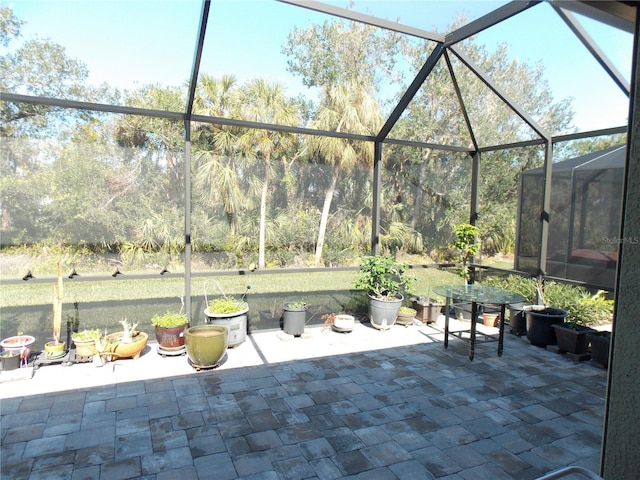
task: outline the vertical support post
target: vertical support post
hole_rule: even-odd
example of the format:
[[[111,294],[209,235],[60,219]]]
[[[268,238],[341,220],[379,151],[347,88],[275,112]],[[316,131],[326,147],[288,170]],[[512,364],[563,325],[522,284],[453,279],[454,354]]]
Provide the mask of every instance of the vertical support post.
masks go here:
[[[185,134],[184,155],[185,193],[184,203],[185,213],[185,222],[184,226],[185,250],[184,260],[185,264],[185,287],[184,291],[185,299],[185,312],[190,323],[191,323],[191,231],[191,160],[190,123],[189,118],[185,122]]]
[[[541,224],[540,235],[540,245],[538,263],[538,270],[537,275],[540,283],[546,274],[546,270],[548,247],[548,238],[550,214],[551,191],[552,175],[553,151],[553,144],[548,138],[545,142],[544,172],[543,199],[540,220]],[[538,292],[537,304],[542,300]]]
[[[479,216],[478,212],[479,204],[480,176],[480,172],[481,152],[475,151],[472,156],[471,192],[470,205],[470,211],[469,224],[476,226]],[[470,260],[471,265],[470,268],[470,278],[471,284],[475,283],[475,275],[476,271],[472,264],[476,262],[475,255]]]
[[[380,243],[380,219],[381,197],[381,180],[382,158],[382,143],[375,140],[374,145],[373,180],[373,194],[372,215],[371,248],[371,254],[374,255],[378,254]]]

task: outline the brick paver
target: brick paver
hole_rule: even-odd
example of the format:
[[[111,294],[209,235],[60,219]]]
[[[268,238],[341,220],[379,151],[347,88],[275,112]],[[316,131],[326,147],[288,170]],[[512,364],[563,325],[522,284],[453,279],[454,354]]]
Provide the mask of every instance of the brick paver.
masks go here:
[[[474,362],[467,361],[465,347],[453,339],[447,351],[439,341],[391,348],[224,370],[201,371],[195,375],[133,382],[1,400],[2,478],[148,478],[213,479],[256,478],[273,479],[412,478],[505,479],[534,478],[566,465],[596,466],[599,455],[606,371],[588,362],[572,362],[565,357],[527,344],[523,339],[507,334],[504,355],[498,359],[492,346],[477,346]],[[299,337],[286,343],[293,345],[308,340]],[[163,361],[185,361],[179,358],[168,358]],[[44,367],[37,375],[47,375]]]

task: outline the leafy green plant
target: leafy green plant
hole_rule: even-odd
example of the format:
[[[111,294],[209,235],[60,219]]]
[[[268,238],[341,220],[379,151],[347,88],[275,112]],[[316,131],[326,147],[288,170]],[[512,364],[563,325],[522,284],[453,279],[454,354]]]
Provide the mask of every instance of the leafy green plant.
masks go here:
[[[568,312],[567,321],[589,326],[604,323],[610,320],[613,309],[613,301],[606,298],[606,292],[601,290],[593,294],[583,287],[551,281],[544,284],[544,302],[547,305],[566,310]]]
[[[400,314],[411,314],[415,315],[417,312],[416,310],[410,307],[404,306],[402,306],[399,311]]]
[[[306,303],[304,302],[289,302],[285,303],[285,306],[290,309],[301,309],[306,307]]]
[[[239,300],[232,296],[226,296],[224,297],[220,297],[210,301],[208,304],[208,309],[210,313],[222,314],[226,314],[233,313],[241,311],[245,309],[247,305],[243,300]]]
[[[355,288],[363,289],[373,296],[378,298],[393,297],[398,293],[402,293],[402,291],[411,291],[416,281],[415,277],[406,274],[408,267],[406,263],[398,263],[392,254],[386,254],[384,255],[366,256],[362,258],[359,273],[359,277],[355,284]]]
[[[478,228],[473,225],[465,223],[453,225],[455,239],[451,245],[451,246],[458,251],[458,259],[462,266],[461,265],[460,275],[465,279],[465,284],[469,282],[469,269],[468,265],[472,257],[479,251],[480,245],[477,241],[477,239],[479,232]]]
[[[535,303],[536,299],[536,280],[531,277],[527,277],[519,275],[510,274],[508,275],[490,275],[484,278],[482,282],[485,285],[510,291],[521,295],[525,297],[525,302],[531,304]]]
[[[93,329],[91,330],[85,330],[78,332],[72,333],[71,337],[74,342],[87,342],[94,341],[95,335],[101,335],[101,329]]]
[[[188,323],[187,315],[179,312],[173,312],[169,311],[162,315],[157,314],[152,317],[151,322],[154,327],[170,328],[184,325]]]

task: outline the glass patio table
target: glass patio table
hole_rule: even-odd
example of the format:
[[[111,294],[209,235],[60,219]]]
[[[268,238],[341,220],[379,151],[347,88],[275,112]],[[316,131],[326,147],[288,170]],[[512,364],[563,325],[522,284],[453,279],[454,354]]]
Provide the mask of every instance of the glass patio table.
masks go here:
[[[469,359],[473,361],[477,334],[479,333],[483,338],[482,342],[498,341],[498,356],[502,356],[504,335],[504,322],[506,307],[510,304],[521,303],[527,300],[522,295],[500,288],[478,285],[451,284],[434,287],[433,292],[446,298],[445,313],[445,323],[444,348],[448,348],[448,340],[450,335],[469,342]],[[499,330],[499,335],[477,332],[478,305],[500,305]],[[452,300],[471,303],[471,315],[470,328],[452,331],[449,327],[449,319]],[[463,337],[466,332],[468,338]]]

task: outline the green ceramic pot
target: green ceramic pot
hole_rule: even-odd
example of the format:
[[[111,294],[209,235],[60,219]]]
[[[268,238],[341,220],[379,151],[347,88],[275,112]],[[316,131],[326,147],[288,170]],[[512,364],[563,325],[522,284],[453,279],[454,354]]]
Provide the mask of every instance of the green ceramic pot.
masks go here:
[[[226,327],[217,325],[202,325],[191,327],[185,330],[185,344],[188,357],[194,367],[198,370],[202,368],[211,368],[218,365],[226,352],[228,345],[228,331]]]

